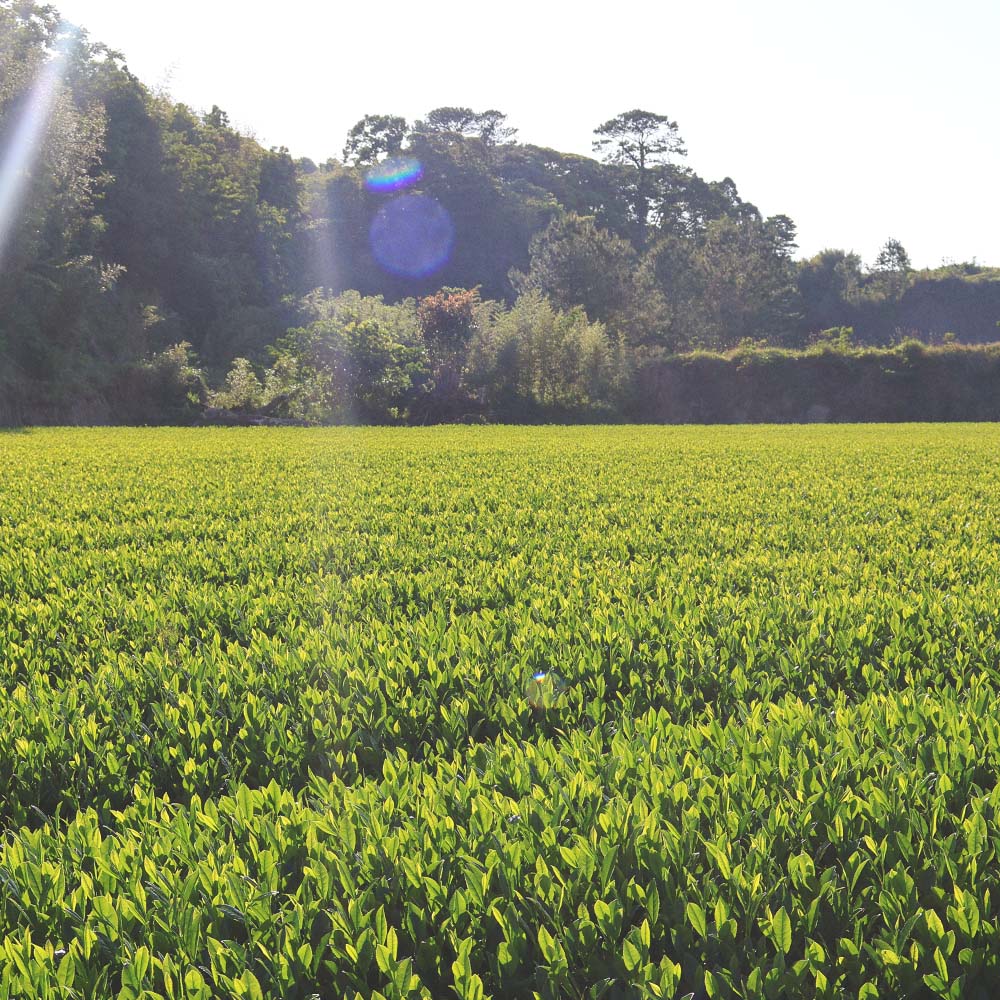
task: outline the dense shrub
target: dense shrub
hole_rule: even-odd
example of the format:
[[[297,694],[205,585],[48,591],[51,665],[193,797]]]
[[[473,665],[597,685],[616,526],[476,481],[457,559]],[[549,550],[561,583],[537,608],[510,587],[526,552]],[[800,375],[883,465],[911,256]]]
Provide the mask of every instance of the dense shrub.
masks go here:
[[[590,322],[581,307],[562,312],[536,292],[523,294],[509,310],[494,307],[470,346],[467,381],[477,392],[489,412],[500,419],[581,418],[613,414],[623,371],[622,352],[607,335],[603,324]]]
[[[671,423],[824,422],[1000,420],[1000,344],[961,346],[953,344],[931,347],[911,338],[891,348],[853,348],[842,331],[837,338],[821,340],[801,352],[765,347],[742,347],[725,354],[702,352],[653,359],[642,366],[635,376],[626,410],[636,420]]]
[[[207,399],[206,382],[190,344],[182,341],[154,355],[146,361],[126,367],[117,377],[109,394],[115,420],[126,423],[141,424],[163,423],[174,424],[189,424],[196,418]]]
[[[386,423],[405,419],[414,400],[422,393],[428,376],[425,351],[413,300],[390,306],[379,297],[365,297],[350,291],[333,299],[313,297],[310,306],[316,318],[308,326],[292,330],[280,341],[275,354],[289,375],[294,369],[298,380],[289,383],[290,405],[298,415],[324,423]]]

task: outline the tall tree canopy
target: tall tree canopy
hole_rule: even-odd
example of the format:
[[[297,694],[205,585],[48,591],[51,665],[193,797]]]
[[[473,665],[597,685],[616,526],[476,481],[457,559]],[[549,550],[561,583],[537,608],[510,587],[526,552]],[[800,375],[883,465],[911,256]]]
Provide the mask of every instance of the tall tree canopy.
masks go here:
[[[686,155],[686,150],[680,137],[677,123],[666,116],[639,109],[633,109],[605,122],[595,130],[594,151],[603,153],[605,162],[626,168],[634,173],[632,202],[640,247],[645,245],[649,211],[658,168],[669,161],[671,157]]]
[[[874,264],[874,270],[881,271],[890,271],[905,272],[912,269],[909,255],[900,241],[894,238],[889,238],[879,251]]]
[[[343,152],[344,160],[359,166],[372,166],[384,157],[398,154],[401,150],[408,131],[407,119],[393,115],[377,115],[369,114],[357,122],[349,131]]]
[[[478,113],[467,107],[441,107],[428,112],[425,118],[416,122],[414,126],[415,132],[459,135],[478,138],[489,146],[512,142],[519,131],[507,124],[507,115],[494,109]]]

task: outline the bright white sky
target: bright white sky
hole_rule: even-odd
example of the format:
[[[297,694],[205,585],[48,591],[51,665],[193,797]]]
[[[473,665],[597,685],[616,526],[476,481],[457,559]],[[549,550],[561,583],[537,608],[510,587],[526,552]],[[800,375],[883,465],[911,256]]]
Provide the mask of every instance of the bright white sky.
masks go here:
[[[810,255],[827,246],[854,250],[869,264],[888,236],[900,238],[917,267],[970,259],[1000,265],[1000,130],[997,126],[999,0],[747,0],[711,0],[707,3],[625,0],[593,5],[545,0],[424,0],[340,3],[329,0],[293,0],[267,4],[244,0],[53,0],[64,16],[123,53],[139,79],[200,110],[217,104],[264,145],[279,145],[318,161],[340,154],[348,128],[366,113],[398,113],[412,121],[441,104],[501,109],[524,141],[590,155],[593,127],[635,106],[674,117],[690,152],[686,162],[708,180],[732,176],[742,194],[766,214],[787,213],[799,226],[800,254]]]

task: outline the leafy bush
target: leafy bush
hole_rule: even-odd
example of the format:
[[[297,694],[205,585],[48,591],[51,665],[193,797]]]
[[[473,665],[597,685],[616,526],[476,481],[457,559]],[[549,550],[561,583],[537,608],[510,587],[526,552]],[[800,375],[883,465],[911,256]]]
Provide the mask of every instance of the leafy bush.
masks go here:
[[[309,326],[292,330],[278,344],[275,353],[288,379],[297,372],[299,389],[290,405],[317,420],[328,423],[395,422],[405,417],[412,403],[420,396],[428,376],[427,362],[413,301],[388,307],[380,298],[367,298],[351,292],[333,299],[313,298],[309,304],[317,317]]]
[[[235,358],[227,375],[222,389],[210,395],[209,400],[212,406],[229,409],[250,411],[259,407],[263,400],[263,387],[250,362],[244,358]]]
[[[155,354],[145,362],[127,368],[118,376],[111,394],[116,410],[117,418],[127,423],[162,423],[189,424],[197,417],[209,396],[204,374],[200,368],[190,343],[182,342]]]
[[[478,288],[469,290],[444,288],[434,295],[420,299],[416,308],[427,358],[429,376],[422,398],[418,400],[413,415],[426,423],[459,418],[476,408],[476,403],[468,395],[463,379],[470,340],[478,330],[483,310]]]
[[[623,371],[622,351],[610,342],[602,324],[589,322],[581,307],[563,313],[537,292],[523,294],[509,310],[493,307],[470,347],[467,378],[470,388],[479,393],[489,410],[506,419],[541,417],[580,417],[612,412]]]

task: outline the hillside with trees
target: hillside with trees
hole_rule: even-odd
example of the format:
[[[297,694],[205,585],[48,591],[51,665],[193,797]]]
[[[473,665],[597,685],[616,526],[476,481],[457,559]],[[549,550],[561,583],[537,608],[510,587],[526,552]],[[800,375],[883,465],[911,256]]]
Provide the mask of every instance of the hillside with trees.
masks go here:
[[[680,125],[665,115],[635,108],[594,126],[593,159],[519,142],[515,125],[498,109],[435,108],[414,123],[392,114],[367,114],[346,135],[341,155],[318,164],[242,135],[217,106],[202,114],[149,89],[130,72],[124,56],[63,26],[47,5],[0,0],[0,179],[9,174],[0,206],[0,423],[192,422],[218,411],[310,422],[665,418],[647,399],[651,375],[680,355],[765,348],[829,354],[892,346],[908,338],[979,345],[998,339],[1000,271],[970,262],[917,272],[899,242],[890,238],[871,266],[837,248],[797,261],[795,223],[785,215],[765,216],[741,196],[733,179],[705,180],[688,166]]]

